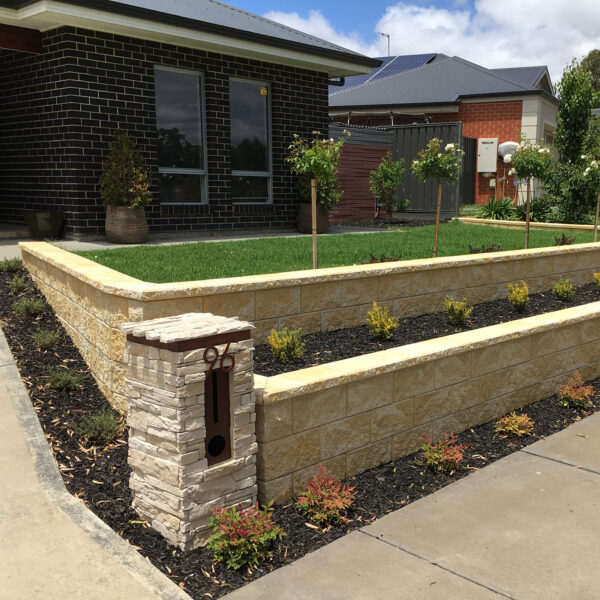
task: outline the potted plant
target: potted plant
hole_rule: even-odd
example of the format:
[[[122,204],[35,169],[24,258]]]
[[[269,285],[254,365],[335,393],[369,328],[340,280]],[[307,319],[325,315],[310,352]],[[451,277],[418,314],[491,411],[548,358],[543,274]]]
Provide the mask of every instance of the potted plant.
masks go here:
[[[408,207],[409,200],[398,200],[397,195],[398,189],[403,186],[404,170],[405,172],[404,160],[394,161],[391,151],[385,154],[377,169],[370,172],[370,190],[373,194],[377,203],[385,210],[389,217],[390,224],[392,221],[393,213],[402,212]]]
[[[100,180],[100,194],[107,208],[105,227],[107,238],[114,243],[142,243],[147,239],[148,229],[144,208],[152,199],[152,195],[149,189],[149,180],[147,171],[144,166],[142,158],[133,141],[125,132],[117,130],[110,148],[109,154],[103,164],[103,170]]]

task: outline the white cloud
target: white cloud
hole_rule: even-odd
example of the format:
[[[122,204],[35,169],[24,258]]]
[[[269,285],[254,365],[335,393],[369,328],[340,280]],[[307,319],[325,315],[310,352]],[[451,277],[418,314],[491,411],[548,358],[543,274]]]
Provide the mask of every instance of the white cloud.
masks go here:
[[[459,56],[489,68],[535,65],[548,65],[554,83],[558,81],[564,67],[576,55],[579,59],[592,49],[600,47],[600,9],[597,0],[577,0],[570,2],[559,0],[475,0],[474,11],[466,9],[461,0],[454,1],[455,10],[402,2],[389,6],[376,24],[371,39],[365,39],[356,33],[337,31],[319,11],[311,11],[306,19],[295,13],[269,12],[267,17],[359,52],[373,56],[386,54],[386,40],[376,34],[380,31],[391,34],[391,54],[406,54],[436,52]]]

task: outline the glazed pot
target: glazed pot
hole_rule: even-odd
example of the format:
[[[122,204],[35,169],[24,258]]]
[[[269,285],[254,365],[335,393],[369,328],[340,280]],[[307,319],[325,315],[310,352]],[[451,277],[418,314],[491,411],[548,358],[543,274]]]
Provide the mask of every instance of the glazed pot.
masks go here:
[[[105,230],[108,240],[114,243],[125,244],[136,244],[145,242],[148,234],[148,227],[144,209],[143,207],[133,208],[125,206],[114,206],[108,205],[106,215]]]

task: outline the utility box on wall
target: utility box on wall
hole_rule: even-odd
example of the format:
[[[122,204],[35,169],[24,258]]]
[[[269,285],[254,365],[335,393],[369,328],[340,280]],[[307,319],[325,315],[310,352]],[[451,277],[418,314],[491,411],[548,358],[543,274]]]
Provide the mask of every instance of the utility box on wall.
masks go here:
[[[498,149],[498,138],[478,138],[477,171],[479,173],[483,172],[494,173],[497,171]]]

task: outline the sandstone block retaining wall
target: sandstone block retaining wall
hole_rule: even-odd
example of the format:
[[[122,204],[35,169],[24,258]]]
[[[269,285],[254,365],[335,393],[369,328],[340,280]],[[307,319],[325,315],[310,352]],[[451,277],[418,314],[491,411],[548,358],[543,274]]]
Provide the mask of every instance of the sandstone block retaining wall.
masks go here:
[[[338,477],[345,478],[411,453],[422,445],[424,436],[437,438],[444,432],[459,432],[555,393],[559,384],[564,382],[578,369],[587,380],[600,375],[600,302],[590,304],[401,347],[268,378],[256,376],[259,499],[282,502],[298,495],[321,462]]]
[[[592,272],[600,271],[600,245],[591,244],[365,265],[182,283],[154,284],[140,281],[43,242],[20,243],[24,263],[78,347],[103,391],[115,407],[125,412],[127,408],[124,363],[125,337],[119,329],[124,322],[140,321],[192,312],[209,312],[226,316],[237,316],[256,325],[255,342],[262,343],[272,327],[302,327],[305,333],[355,326],[363,323],[373,301],[389,306],[395,315],[417,315],[439,310],[445,295],[466,296],[471,304],[506,296],[506,283],[524,279],[532,292],[549,289],[557,279],[569,277],[577,284],[591,281]]]

